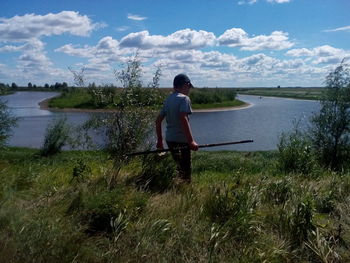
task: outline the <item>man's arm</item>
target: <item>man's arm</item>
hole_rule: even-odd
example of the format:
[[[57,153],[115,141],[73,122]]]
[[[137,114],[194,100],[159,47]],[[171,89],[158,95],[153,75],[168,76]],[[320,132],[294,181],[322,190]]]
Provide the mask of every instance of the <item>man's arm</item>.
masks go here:
[[[180,120],[182,127],[183,130],[190,148],[190,149],[195,151],[198,150],[198,145],[193,139],[193,138],[190,126],[188,119],[188,114],[186,113],[181,112],[180,115]]]
[[[164,148],[163,144],[162,129],[162,122],[164,118],[164,116],[162,115],[158,115],[157,119],[156,120],[156,126],[157,142],[157,146],[156,144],[157,149],[162,149]]]

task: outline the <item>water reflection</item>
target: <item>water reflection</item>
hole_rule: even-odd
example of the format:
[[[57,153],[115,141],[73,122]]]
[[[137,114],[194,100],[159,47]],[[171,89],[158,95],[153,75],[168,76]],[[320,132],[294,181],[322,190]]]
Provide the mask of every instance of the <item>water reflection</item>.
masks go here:
[[[8,106],[14,115],[18,117],[24,117],[45,116],[52,115],[52,112],[45,110],[40,110],[39,102],[51,97],[58,95],[60,93],[52,92],[19,92],[9,95],[3,96],[3,98],[7,103]]]

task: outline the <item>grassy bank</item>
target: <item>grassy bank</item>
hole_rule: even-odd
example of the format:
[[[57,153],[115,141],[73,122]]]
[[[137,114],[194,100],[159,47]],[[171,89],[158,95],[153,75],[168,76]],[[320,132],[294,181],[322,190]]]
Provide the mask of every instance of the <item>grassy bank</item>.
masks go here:
[[[350,205],[350,174],[339,174],[321,170],[313,171],[308,175],[286,174],[279,171],[276,166],[277,152],[197,152],[193,154],[193,184],[185,186],[171,184],[161,190],[158,183],[168,175],[163,174],[152,184],[143,184],[139,176],[142,168],[140,159],[136,159],[123,169],[115,190],[107,190],[107,179],[111,172],[111,163],[103,152],[65,152],[50,158],[39,158],[37,149],[12,148],[0,151],[0,262],[339,262],[350,262]],[[155,157],[158,164],[169,162],[169,157]],[[157,165],[153,173],[169,171]]]
[[[92,95],[87,92],[81,89],[76,89],[76,91],[74,92],[69,93],[69,95],[65,94],[55,97],[49,100],[48,105],[49,107],[53,108],[57,108],[61,109],[68,108],[87,109],[91,109],[95,108],[92,102]]]
[[[322,92],[325,88],[250,88],[244,89],[246,88],[242,88],[240,89],[236,89],[237,93],[241,94],[250,95],[264,96],[281,97],[299,99],[318,100],[321,98]]]
[[[192,102],[193,109],[211,109],[229,107],[235,107],[244,105],[244,102],[235,99],[236,93],[231,89],[207,89],[197,89],[193,90],[190,94]],[[68,93],[64,93],[60,96],[53,98],[48,102],[48,106],[52,108],[67,109],[67,108],[82,109],[111,109],[115,108],[115,104],[111,103],[101,106],[96,105],[93,100],[93,96],[85,89],[73,89],[75,90]],[[160,95],[159,104],[151,107],[154,108],[160,108],[162,101],[166,98],[168,94],[172,92],[172,89],[158,89]],[[116,89],[114,97],[114,101],[117,103],[119,99],[121,90],[120,89]],[[147,91],[147,89],[143,89],[143,91]],[[146,94],[142,96],[146,96]]]
[[[222,108],[239,107],[245,105],[246,103],[242,101],[238,100],[234,99],[236,100],[231,101],[227,101],[219,103],[198,104],[192,104],[192,108],[196,110],[197,109],[217,109]]]

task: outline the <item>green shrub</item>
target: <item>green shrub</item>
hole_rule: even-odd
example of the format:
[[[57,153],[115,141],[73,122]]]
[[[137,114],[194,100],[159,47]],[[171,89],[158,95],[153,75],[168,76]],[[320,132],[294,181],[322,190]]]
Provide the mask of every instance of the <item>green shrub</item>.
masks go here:
[[[290,226],[289,232],[292,244],[295,246],[299,246],[308,240],[311,233],[316,230],[313,220],[313,208],[312,204],[310,200],[299,202],[289,218],[289,228]]]
[[[11,112],[9,110],[5,102],[0,97],[0,147],[3,147],[6,141],[10,136],[12,127],[16,125],[17,118],[13,116]]]
[[[72,176],[72,180],[83,181],[86,179],[84,178],[91,174],[91,169],[88,164],[87,165],[83,158],[79,158],[76,162],[75,166],[73,167]]]
[[[204,88],[200,89],[194,89],[190,94],[190,98],[192,103],[195,104],[203,104],[220,103],[226,101],[231,101],[235,100],[237,94],[235,90],[231,89],[217,88],[215,89]]]
[[[171,154],[166,154],[162,156],[155,154],[150,155],[146,155],[142,157],[142,169],[140,173],[136,179],[136,183],[139,187],[143,189],[148,190],[155,192],[163,192],[169,189],[172,185],[173,179],[175,176],[175,164],[170,155]]]
[[[49,125],[46,131],[43,146],[42,146],[40,154],[43,156],[50,156],[59,153],[62,149],[68,142],[69,138],[70,128],[67,122],[67,121],[66,117],[58,117],[60,118],[55,118]]]
[[[280,139],[278,146],[278,169],[286,173],[295,173],[308,174],[312,172],[315,165],[314,156],[312,151],[311,144],[306,135],[302,132],[296,127],[294,131],[290,132],[289,134],[283,133]]]
[[[137,217],[145,206],[147,201],[142,193],[133,193],[135,194],[127,193],[128,189],[113,189],[115,190],[101,192],[92,194],[84,193],[80,199],[81,204],[76,205],[77,215],[81,222],[87,226],[86,232],[90,234],[101,233],[111,233],[116,231],[118,220],[114,221],[122,215],[123,218],[127,217],[131,220]]]
[[[312,119],[312,126],[310,131],[313,147],[317,153],[318,160],[322,166],[329,167],[334,170],[341,170],[349,167],[350,153],[350,66],[342,62],[336,69],[327,76],[326,81],[327,85],[323,92],[323,97],[321,101],[321,108],[320,112],[314,115]]]
[[[349,180],[346,178],[335,178],[328,184],[322,185],[322,187],[316,191],[314,199],[315,199],[315,207],[318,212],[323,213],[331,213],[335,211],[336,207],[337,204],[343,200],[348,196],[349,196],[349,185],[347,180]]]
[[[266,187],[265,189],[264,196],[264,200],[272,203],[278,205],[285,204],[292,196],[293,192],[293,188],[289,180],[288,180],[284,178],[284,179],[269,183]]]
[[[119,216],[119,214],[123,212],[123,196],[121,191],[117,190],[108,191],[97,194],[92,195],[88,195],[82,198],[82,207],[80,213],[80,218],[82,222],[87,225],[87,232],[92,234],[98,232],[111,232],[112,228],[111,221]]]
[[[231,187],[223,186],[225,187],[211,187],[209,194],[204,201],[203,210],[203,214],[213,223],[218,224],[228,230],[230,236],[238,240],[247,240],[251,236],[253,229],[253,213],[255,206],[255,202],[252,198],[248,190],[241,190]]]
[[[92,86],[88,88],[88,92],[91,96],[93,103],[94,107],[99,108],[104,108],[110,105],[112,106],[114,102],[114,96],[115,98],[117,92],[116,88],[110,87],[100,87]]]

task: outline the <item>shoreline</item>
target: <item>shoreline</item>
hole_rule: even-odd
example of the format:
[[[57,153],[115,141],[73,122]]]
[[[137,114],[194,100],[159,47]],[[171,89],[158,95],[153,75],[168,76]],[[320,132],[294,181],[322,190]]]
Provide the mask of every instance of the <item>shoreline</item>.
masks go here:
[[[229,111],[240,110],[249,108],[253,106],[254,105],[246,102],[243,105],[230,107],[213,108],[211,109],[197,109],[193,110],[194,113],[207,112],[216,112]]]
[[[41,110],[46,110],[56,112],[83,112],[87,113],[100,112],[113,112],[118,111],[115,109],[88,109],[68,108],[62,108],[64,109],[58,108],[49,108],[48,103],[51,98],[48,98],[38,103]],[[216,112],[229,111],[240,110],[252,107],[254,105],[245,102],[243,105],[230,107],[226,107],[207,109],[201,109],[193,110],[194,113],[207,112]]]

